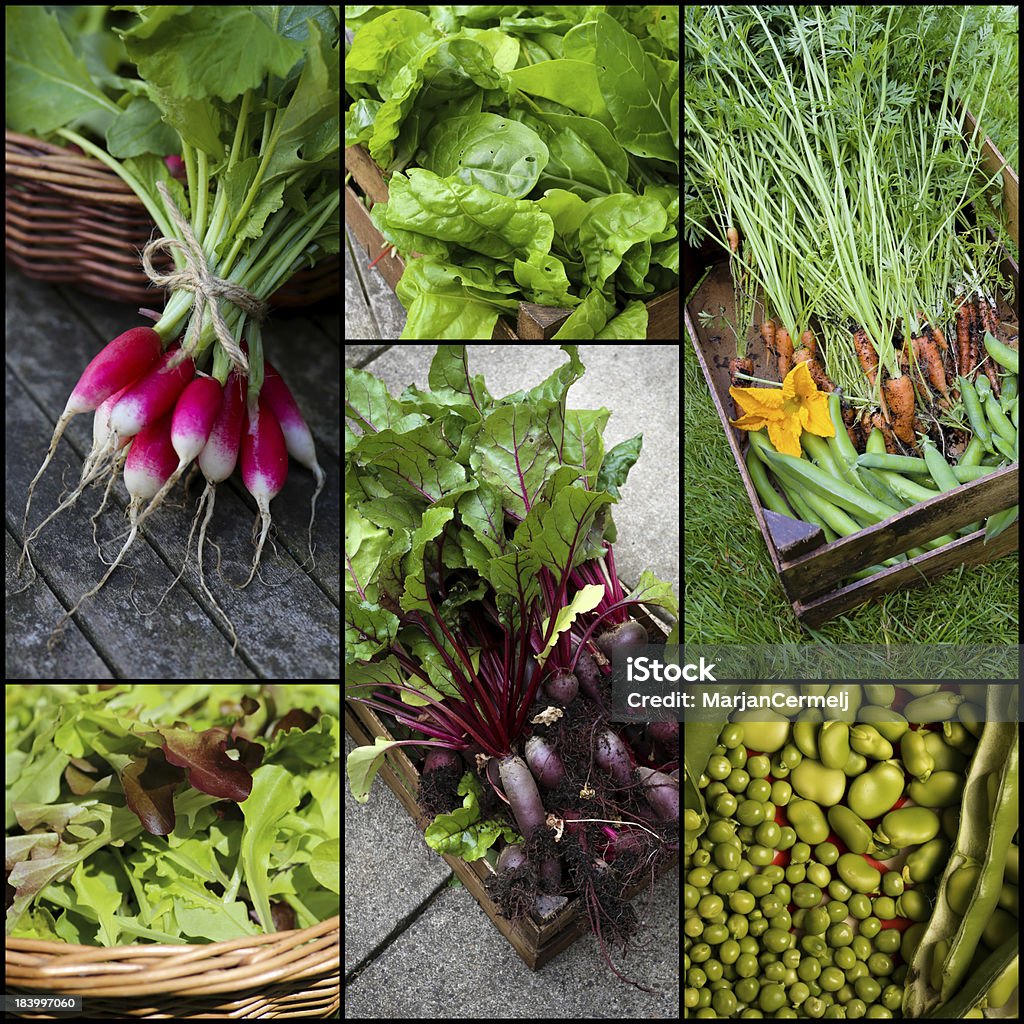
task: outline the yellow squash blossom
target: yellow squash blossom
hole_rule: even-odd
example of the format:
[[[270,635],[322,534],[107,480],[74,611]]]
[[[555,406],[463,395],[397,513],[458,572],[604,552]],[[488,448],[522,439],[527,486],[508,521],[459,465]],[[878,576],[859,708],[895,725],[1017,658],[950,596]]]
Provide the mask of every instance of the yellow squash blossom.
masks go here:
[[[731,421],[733,426],[748,431],[756,431],[766,427],[771,441],[777,451],[796,457],[801,456],[800,435],[804,430],[822,437],[833,437],[835,432],[829,413],[827,395],[818,390],[805,363],[800,362],[788,373],[781,388],[744,388],[730,387],[730,394],[745,414],[737,420]]]

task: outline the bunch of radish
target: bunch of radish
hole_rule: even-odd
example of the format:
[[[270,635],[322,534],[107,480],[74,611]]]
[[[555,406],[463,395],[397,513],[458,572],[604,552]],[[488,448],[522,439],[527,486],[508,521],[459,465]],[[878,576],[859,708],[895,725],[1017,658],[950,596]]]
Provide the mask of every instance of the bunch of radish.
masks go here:
[[[288,387],[277,371],[265,360],[262,386],[255,385],[229,364],[222,380],[200,371],[190,354],[174,343],[168,345],[151,327],[136,327],[115,338],[89,363],[76,385],[55,428],[46,457],[29,487],[24,519],[25,539],[22,561],[27,557],[29,545],[55,516],[75,502],[87,486],[106,473],[113,477],[123,464],[123,480],[129,495],[130,531],[120,551],[98,584],[84,594],[59,624],[74,614],[85,600],[99,591],[123,560],[144,521],[159,508],[186,470],[195,463],[208,483],[196,513],[196,521],[206,507],[200,538],[199,561],[202,578],[202,548],[212,511],[215,485],[229,479],[240,459],[243,483],[256,502],[261,530],[247,585],[256,573],[271,524],[269,505],[286,483],[289,455],[313,473],[316,482],[310,521],[310,554],[315,503],[326,477],[317,460],[313,438]],[[79,487],[30,533],[26,528],[34,489],[53,457],[61,437],[73,416],[94,412],[93,448],[84,463]]]

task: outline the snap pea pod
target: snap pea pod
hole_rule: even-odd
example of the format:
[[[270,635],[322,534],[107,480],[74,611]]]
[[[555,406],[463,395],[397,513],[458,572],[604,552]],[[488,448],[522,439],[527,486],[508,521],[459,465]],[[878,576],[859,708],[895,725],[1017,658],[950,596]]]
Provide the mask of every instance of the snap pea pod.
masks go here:
[[[986,521],[985,542],[992,540],[1007,529],[1019,517],[1019,505],[1015,505],[992,516]]]
[[[984,453],[984,446],[976,436],[972,438],[958,463],[958,467],[975,467],[980,465],[982,457]]]
[[[996,467],[976,465],[971,465],[965,466],[962,461],[952,468],[956,481],[961,484],[971,482],[989,475],[994,472]]]
[[[751,445],[747,450],[745,460],[748,472],[763,506],[777,513],[794,519],[793,513],[782,498],[770,483],[763,463],[756,453],[756,449]]]
[[[1008,440],[1001,434],[994,433],[991,438],[992,444],[995,449],[1003,458],[1011,463],[1017,459],[1014,443]]]
[[[925,476],[929,475],[928,467],[922,459],[885,453],[867,452],[857,457],[857,466],[871,469],[886,470],[898,473],[908,473],[914,475]]]
[[[1017,376],[1019,363],[1018,352],[994,337],[990,332],[986,332],[984,339],[985,348],[992,359],[1004,368]]]
[[[832,453],[834,462],[842,479],[861,490],[868,490],[853,468],[858,454],[851,441],[842,416],[841,402],[838,393],[834,391],[829,394],[828,403],[829,411],[834,430],[834,436],[826,440]]]
[[[959,482],[956,477],[951,466],[946,461],[935,446],[929,439],[925,438],[921,442],[924,455],[924,461],[931,476],[937,487],[945,493],[959,486]]]
[[[773,469],[788,470],[802,485],[847,511],[861,515],[873,522],[879,522],[896,514],[899,510],[883,504],[866,493],[856,489],[803,460],[779,453],[767,447],[761,448]]]
[[[1017,432],[999,404],[998,400],[991,392],[986,398],[984,404],[985,412],[993,430],[1011,443],[1016,440]]]
[[[822,469],[838,479],[842,478],[838,464],[829,445],[820,437],[805,431],[800,438],[801,445],[810,459]]]
[[[1004,411],[1006,411],[1010,404],[1018,396],[1018,378],[1016,374],[1005,376],[1001,385],[1001,393],[1000,397],[1001,403],[1004,403]]]
[[[858,467],[855,471],[858,478],[870,494],[879,501],[894,508],[902,508],[907,505],[879,478],[878,474],[867,468]]]
[[[974,433],[988,450],[992,450],[992,441],[986,418],[977,393],[973,385],[969,379],[961,375],[958,380],[964,407]]]

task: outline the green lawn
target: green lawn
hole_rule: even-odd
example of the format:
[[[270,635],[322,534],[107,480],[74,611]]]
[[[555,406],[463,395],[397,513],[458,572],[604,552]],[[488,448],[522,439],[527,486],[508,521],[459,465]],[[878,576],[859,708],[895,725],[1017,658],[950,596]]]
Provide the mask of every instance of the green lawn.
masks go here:
[[[886,596],[855,609],[811,633],[797,623],[773,567],[728,446],[689,338],[684,339],[684,641],[695,643],[779,644],[815,640],[831,643],[888,643],[1018,644],[1018,554],[978,568],[954,570],[928,586]]]

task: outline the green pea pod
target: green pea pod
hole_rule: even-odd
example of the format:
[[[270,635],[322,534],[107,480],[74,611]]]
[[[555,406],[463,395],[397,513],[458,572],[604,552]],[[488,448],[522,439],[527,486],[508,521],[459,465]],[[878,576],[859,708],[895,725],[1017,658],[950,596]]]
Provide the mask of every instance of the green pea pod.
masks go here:
[[[857,716],[860,721],[867,722],[873,725],[877,731],[892,743],[897,742],[909,730],[909,724],[903,715],[889,707],[880,707],[868,705],[860,708]]]
[[[993,360],[1005,369],[1009,370],[1014,375],[1018,375],[1019,357],[1018,352],[1002,342],[989,332],[985,332],[984,343],[986,350]]]
[[[865,724],[859,724],[850,731],[850,745],[856,751],[873,760],[884,761],[892,758],[894,751],[891,743],[880,734],[873,726]]]
[[[746,450],[745,463],[752,482],[763,506],[777,513],[790,518],[795,518],[792,512],[770,482],[763,462],[756,454],[756,449],[751,446]]]
[[[908,788],[908,794],[915,804],[925,808],[945,808],[959,804],[964,790],[965,779],[961,774],[951,771],[936,771],[926,780],[912,782]]]
[[[984,453],[984,446],[976,436],[971,438],[967,448],[957,464],[960,467],[968,468],[975,467],[980,467],[982,457]]]
[[[791,800],[787,810],[787,816],[791,825],[801,840],[813,846],[826,841],[829,834],[828,824],[820,807],[814,802],[810,800]]]
[[[871,819],[880,817],[892,808],[903,793],[904,779],[903,771],[895,761],[884,761],[876,764],[866,773],[854,779],[849,788],[847,803],[850,809],[864,819]]]
[[[847,807],[842,805],[836,805],[828,809],[828,822],[851,853],[864,854],[868,852],[872,842],[872,833],[870,828],[862,818]]]
[[[988,450],[992,450],[992,441],[985,414],[974,386],[968,378],[959,375],[958,382],[965,410],[974,433]]]
[[[909,854],[902,869],[902,875],[907,882],[918,884],[931,882],[943,864],[948,861],[950,850],[950,843],[942,836],[933,839],[918,847]]]
[[[880,872],[860,856],[852,852],[841,855],[837,862],[837,872],[844,883],[856,892],[865,893],[870,893],[878,890],[882,877]]]
[[[935,762],[928,750],[926,740],[926,732],[912,730],[904,736],[900,742],[901,759],[908,772],[922,782],[927,780],[935,769]]]
[[[906,807],[886,813],[875,835],[883,842],[901,849],[908,846],[922,845],[938,835],[941,825],[938,815],[928,807]]]
[[[986,1008],[1000,1009],[1006,1005],[1018,986],[1018,965],[1019,961],[1016,956],[1012,962],[992,985],[986,994],[985,1002]]]
[[[909,722],[924,723],[936,722],[951,719],[956,713],[957,708],[965,700],[960,694],[949,691],[940,691],[913,699],[903,710],[904,714]]]
[[[830,721],[823,724],[818,740],[819,750],[822,762],[827,768],[843,770],[850,756],[850,745],[849,741],[850,729],[848,723],[837,721]]]
[[[792,772],[790,779],[794,789],[803,797],[813,801],[820,806],[831,806],[839,803],[845,793],[846,785],[846,776],[840,768],[832,768],[806,757]]]
[[[956,488],[960,485],[954,473],[952,468],[939,452],[934,443],[927,439],[922,439],[922,444],[925,463],[932,478],[939,490],[947,492]]]
[[[985,411],[992,429],[1003,437],[1011,444],[1016,440],[1017,432],[1003,411],[994,395],[990,394],[985,401]]]

